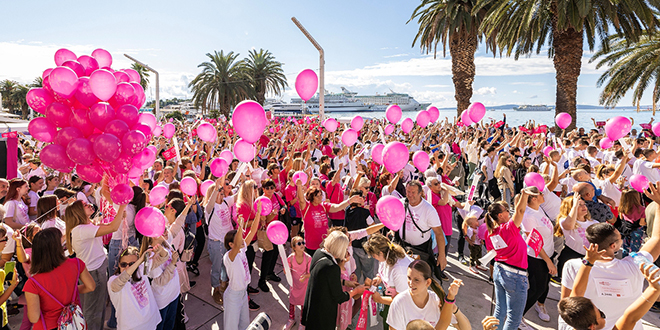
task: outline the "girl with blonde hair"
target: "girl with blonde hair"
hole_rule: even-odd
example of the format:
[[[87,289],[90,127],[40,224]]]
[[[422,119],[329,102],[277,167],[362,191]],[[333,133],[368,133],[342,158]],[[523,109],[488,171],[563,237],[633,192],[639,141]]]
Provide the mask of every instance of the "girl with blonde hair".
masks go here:
[[[558,258],[558,263],[557,267],[558,275],[561,277],[563,266],[567,260],[584,257],[586,251],[584,246],[590,246],[586,238],[586,230],[589,226],[598,222],[591,219],[590,215],[585,203],[577,192],[574,196],[566,197],[562,202],[560,208],[560,213],[558,217],[557,225],[555,225],[555,236],[565,238],[564,247]]]

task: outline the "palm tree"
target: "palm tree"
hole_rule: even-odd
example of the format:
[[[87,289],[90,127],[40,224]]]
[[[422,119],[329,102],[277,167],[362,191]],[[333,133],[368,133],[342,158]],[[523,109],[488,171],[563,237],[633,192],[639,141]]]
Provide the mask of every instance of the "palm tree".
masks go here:
[[[192,100],[195,106],[202,109],[202,114],[210,109],[219,108],[220,112],[228,118],[231,112],[231,108],[251,95],[250,79],[246,73],[244,60],[237,60],[239,54],[231,51],[226,54],[222,51],[218,52],[215,50],[213,54],[209,53],[205,54],[211,61],[201,63],[198,67],[202,67],[202,72],[195,77],[189,84],[193,94]]]
[[[259,103],[263,105],[265,101],[265,94],[269,92],[279,96],[287,85],[287,81],[282,69],[282,63],[275,60],[275,57],[268,50],[260,49],[259,51],[251,50],[248,57],[245,62],[246,73],[250,79],[255,99]]]
[[[10,95],[11,103],[13,103],[15,107],[21,110],[21,115],[23,119],[27,119],[29,114],[29,107],[27,103],[26,98],[29,88],[23,85],[17,84],[16,87],[12,91]]]
[[[608,107],[615,107],[630,89],[634,89],[632,103],[639,107],[639,103],[647,87],[653,87],[653,115],[655,115],[656,105],[660,97],[660,41],[660,35],[646,32],[642,35],[637,42],[631,44],[622,36],[617,34],[609,37],[609,52],[602,48],[592,56],[591,62],[600,59],[596,67],[608,66],[607,71],[601,75],[597,82],[597,87],[605,86],[600,96],[600,103]]]
[[[553,60],[556,73],[556,113],[567,112],[575,118],[567,129],[573,129],[577,120],[576,113],[577,82],[581,69],[584,43],[585,39],[589,50],[593,51],[598,40],[605,50],[610,50],[607,37],[612,28],[616,34],[621,34],[629,42],[636,42],[646,28],[655,27],[658,21],[652,9],[658,7],[658,1],[630,0],[524,0],[512,1],[478,0],[477,10],[488,5],[493,5],[481,25],[482,31],[495,38],[499,48],[509,56],[514,54],[515,58],[535,52],[540,53],[542,47],[548,44],[548,54]]]
[[[150,74],[147,68],[137,63],[132,63],[131,68],[136,71],[137,71],[140,76],[141,79],[140,84],[146,92],[147,87],[149,83],[149,78]]]
[[[13,112],[15,108],[15,105],[11,96],[12,92],[18,87],[18,82],[6,79],[0,82],[0,90],[1,102],[2,106]]]
[[[446,56],[446,49],[448,45],[452,61],[452,76],[455,89],[455,96],[457,103],[457,112],[459,116],[464,110],[468,108],[473,91],[472,85],[475,75],[474,55],[479,42],[484,36],[478,29],[487,12],[489,5],[485,5],[477,10],[473,9],[478,0],[422,0],[421,4],[415,9],[409,22],[416,18],[419,25],[419,30],[413,41],[413,46],[419,41],[421,50],[428,53],[432,50],[435,58],[438,44],[442,42],[443,56]],[[487,42],[490,49],[494,45],[488,37]]]
[[[28,87],[35,88],[39,88],[43,87],[43,79],[40,75],[33,80],[32,84],[29,84]]]

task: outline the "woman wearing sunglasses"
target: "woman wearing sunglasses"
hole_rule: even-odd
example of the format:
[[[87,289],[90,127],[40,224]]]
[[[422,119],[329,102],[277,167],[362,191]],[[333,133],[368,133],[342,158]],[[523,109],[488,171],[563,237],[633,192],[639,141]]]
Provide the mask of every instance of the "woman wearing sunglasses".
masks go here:
[[[305,252],[305,242],[303,238],[299,236],[294,236],[291,241],[291,246],[293,251],[287,258],[293,279],[293,283],[289,293],[289,319],[284,329],[287,330],[293,328],[296,323],[295,316],[296,305],[302,307],[304,301],[307,288],[308,280],[310,276],[309,272],[311,260],[311,256]]]
[[[278,249],[275,244],[271,250],[263,252],[261,266],[261,273],[258,285],[263,292],[269,292],[269,288],[266,283],[267,279],[275,282],[279,282],[282,280],[275,274],[274,269],[277,261]],[[280,215],[284,215],[286,204],[276,193],[276,185],[274,181],[270,179],[267,179],[262,182],[263,192],[263,196],[264,196],[270,199],[273,206],[271,213],[265,217],[265,221],[264,225],[267,226],[271,222],[278,219]]]
[[[144,253],[140,255],[138,248],[131,246],[121,252],[119,259],[118,266],[114,274],[108,281],[108,290],[111,301],[116,309],[117,323],[117,329],[140,329],[151,330],[155,329],[161,320],[160,314],[150,282],[146,276],[140,276],[144,272],[143,268],[144,261],[150,253]],[[167,275],[171,278],[175,268],[172,266],[153,281],[163,281]],[[161,246],[157,246],[153,249],[148,249],[149,252],[160,253]]]

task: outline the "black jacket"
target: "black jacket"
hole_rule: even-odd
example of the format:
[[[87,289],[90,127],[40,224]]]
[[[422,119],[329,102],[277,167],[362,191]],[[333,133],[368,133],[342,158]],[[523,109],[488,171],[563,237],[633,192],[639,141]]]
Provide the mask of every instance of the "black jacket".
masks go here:
[[[336,327],[338,305],[349,300],[350,296],[349,293],[343,291],[341,284],[341,271],[339,266],[334,262],[334,258],[329,254],[321,249],[317,249],[311,261],[310,273],[310,277],[307,288],[305,298],[301,320],[301,324],[305,326],[307,330],[334,330]]]

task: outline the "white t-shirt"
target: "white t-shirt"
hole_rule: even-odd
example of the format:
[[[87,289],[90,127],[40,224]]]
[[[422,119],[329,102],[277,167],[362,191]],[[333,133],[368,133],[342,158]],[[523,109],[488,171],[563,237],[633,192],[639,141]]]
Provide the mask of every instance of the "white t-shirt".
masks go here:
[[[153,283],[152,286],[153,293],[159,310],[164,308],[178,297],[181,291],[180,286],[179,273],[175,268],[171,280],[162,286]],[[154,279],[160,276],[168,265],[172,262],[172,254],[170,250],[166,249],[168,253],[168,260],[158,267],[152,269],[149,273],[150,278]],[[148,265],[151,269],[153,260],[150,260]]]
[[[486,180],[490,180],[490,179],[494,178],[494,172],[492,168],[492,161],[490,157],[486,156],[482,159],[480,166],[479,164],[479,168],[481,171],[485,167],[486,170],[485,173],[487,177]]]
[[[155,297],[148,279],[143,274],[143,267],[142,265],[136,270],[141,276],[141,280],[132,284],[130,279],[119,292],[113,292],[111,288],[112,282],[120,275],[115,275],[110,278],[107,283],[109,297],[116,309],[117,325],[118,329],[134,330],[149,329],[155,329],[161,320],[159,309],[155,302]]]
[[[556,221],[557,217],[559,216],[559,212],[561,204],[561,198],[554,193],[550,191],[547,187],[544,187],[542,193],[544,197],[544,202],[540,206],[543,211],[547,214],[551,221]]]
[[[422,199],[420,203],[416,206],[408,205],[408,209],[404,212],[406,213],[405,220],[399,232],[400,237],[404,237],[403,233],[405,228],[405,241],[410,244],[415,245],[423,244],[431,238],[432,230],[433,227],[441,227],[441,223],[437,212],[433,206],[426,200]],[[414,220],[417,226],[416,227],[411,216],[411,212]],[[401,202],[405,204],[405,200]]]
[[[209,217],[208,213],[206,217],[208,219],[208,235],[209,239],[223,242],[226,234],[233,229],[231,214],[230,208],[234,205],[235,200],[234,196],[225,197],[223,203],[215,203],[212,215]]]
[[[408,266],[412,263],[413,259],[406,255],[404,258],[400,259],[396,262],[394,266],[391,266],[385,262],[379,262],[378,269],[378,275],[383,282],[385,288],[388,289],[392,288],[398,293],[406,291],[409,287],[407,281],[407,272]]]
[[[637,174],[640,174],[646,177],[649,181],[650,182],[655,182],[660,181],[660,172],[659,170],[652,167],[655,163],[650,162],[646,161],[641,161],[640,165],[638,169],[639,173]]]
[[[228,289],[235,291],[245,291],[251,280],[246,254],[247,247],[242,247],[232,262],[229,256],[229,253],[224,253],[223,260],[229,279],[229,284]]]
[[[93,224],[81,224],[71,230],[72,241],[71,243],[76,256],[86,264],[88,270],[92,271],[100,268],[107,257],[107,253],[103,245],[102,237],[95,237],[99,227]]]
[[[63,236],[64,234],[65,236],[66,227],[66,223],[58,217],[54,217],[56,218],[45,220],[39,227],[43,230],[49,228],[54,227],[60,230]]]
[[[166,181],[162,181],[157,185],[162,186],[164,186],[168,188],[169,190],[169,186],[173,183],[177,183],[178,182],[175,178],[172,182],[168,183],[164,182]]]
[[[20,200],[14,200],[6,201],[4,205],[5,209],[5,218],[13,218],[13,221],[17,223],[22,225],[26,225],[29,221],[28,211],[28,207],[23,201],[19,199]]]
[[[603,195],[612,199],[617,207],[618,207],[620,202],[621,196],[622,194],[620,190],[616,185],[612,184],[608,177],[603,180],[599,180],[599,184],[596,185],[601,189],[602,189],[602,195]]]
[[[521,228],[526,232],[531,232],[534,228],[540,233],[543,240],[543,249],[549,258],[554,254],[553,225],[540,207],[538,211],[533,209],[528,206],[525,211],[521,225]],[[535,257],[535,253],[532,248],[528,246],[527,250],[528,252],[528,256],[541,259],[541,255]]]
[[[384,196],[392,195],[393,196],[400,199],[404,197],[395,189],[392,189],[394,190],[390,192],[389,190],[390,186],[384,186],[381,191],[381,195]],[[393,186],[392,188],[394,188]]]
[[[4,223],[2,223],[2,225],[5,229],[7,233],[6,236],[8,239],[5,245],[5,247],[2,251],[2,254],[14,254],[15,252],[15,245],[16,243],[12,238],[14,231],[13,229]]]
[[[590,244],[586,237],[586,230],[590,225],[599,223],[598,221],[592,220],[580,221],[576,221],[578,227],[574,229],[567,229],[563,226],[567,218],[560,218],[559,221],[563,231],[565,239],[565,245],[573,250],[578,253],[585,255],[586,253],[584,246],[589,246]]]
[[[29,207],[31,208],[35,208],[36,211],[37,204],[40,197],[39,196],[37,193],[31,190],[28,193],[29,198],[30,196],[30,203]],[[29,215],[29,219],[31,220],[35,220],[37,217],[36,213],[35,215]]]
[[[128,233],[127,237],[134,237],[136,236],[134,223],[136,214],[135,205],[131,204],[128,204],[125,209],[125,216],[123,221],[127,222]],[[122,223],[117,231],[113,232],[111,239],[114,240],[121,240],[123,235],[124,223]],[[118,205],[114,204],[115,211],[118,211]]]
[[[589,298],[597,307],[605,313],[606,317],[606,324],[604,329],[612,329],[617,321],[623,314],[627,306],[632,305],[635,300],[641,296],[645,281],[644,277],[631,257],[627,257],[622,259],[614,259],[608,262],[596,262],[590,273],[589,280],[584,296],[585,298]],[[562,285],[567,288],[572,290],[578,270],[582,265],[581,259],[574,259],[566,262],[563,269],[562,278]],[[566,325],[564,321],[559,317],[558,329],[570,329],[571,327]],[[647,259],[652,260],[652,256],[643,250],[640,254],[644,255]],[[643,329],[641,321],[638,321],[634,329],[639,330]]]
[[[440,300],[436,293],[432,291],[428,291],[429,298],[424,308],[419,308],[414,302],[411,295],[410,290],[406,290],[396,295],[392,301],[386,321],[389,326],[397,330],[405,330],[408,323],[414,320],[421,319],[427,321],[434,327],[436,326],[439,320],[441,311],[439,306]]]

